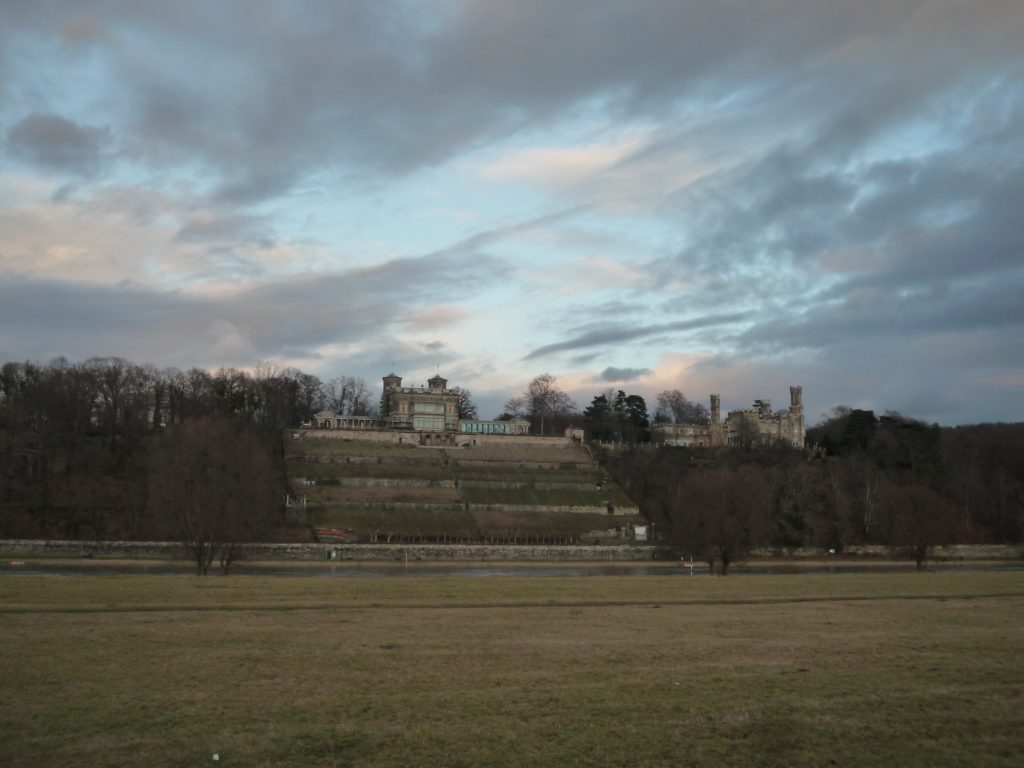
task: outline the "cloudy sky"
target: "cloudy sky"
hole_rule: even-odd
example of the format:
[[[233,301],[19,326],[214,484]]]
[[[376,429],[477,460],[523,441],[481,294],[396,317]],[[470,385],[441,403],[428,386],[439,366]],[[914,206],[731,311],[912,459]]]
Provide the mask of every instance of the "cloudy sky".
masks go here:
[[[534,375],[550,371],[582,405],[607,386],[648,395],[673,387],[700,401],[719,391],[728,410],[763,396],[788,405],[788,384],[802,384],[811,420],[839,402],[948,423],[1024,419],[1024,6],[1020,0],[767,0],[752,3],[687,1],[190,2],[0,0],[0,360],[116,355],[161,366],[247,367],[268,359],[322,376],[359,375],[373,383],[391,369],[418,384],[437,371],[472,390],[487,417]]]

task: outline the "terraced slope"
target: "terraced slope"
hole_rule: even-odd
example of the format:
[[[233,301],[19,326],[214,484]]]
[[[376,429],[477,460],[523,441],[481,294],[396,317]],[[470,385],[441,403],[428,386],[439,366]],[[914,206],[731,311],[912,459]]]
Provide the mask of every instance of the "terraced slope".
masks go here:
[[[617,539],[632,533],[632,525],[641,522],[635,504],[598,468],[584,448],[561,439],[493,440],[463,447],[428,447],[340,437],[307,430],[288,440],[287,467],[294,497],[305,497],[305,516],[311,528],[345,530],[361,541],[572,543]]]

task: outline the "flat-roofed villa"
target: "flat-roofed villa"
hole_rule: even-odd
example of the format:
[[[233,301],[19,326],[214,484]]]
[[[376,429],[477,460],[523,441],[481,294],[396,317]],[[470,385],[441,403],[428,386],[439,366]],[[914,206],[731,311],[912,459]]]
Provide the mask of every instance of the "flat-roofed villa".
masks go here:
[[[378,416],[346,416],[327,411],[317,413],[311,426],[316,429],[402,433],[417,437],[421,444],[454,444],[456,435],[493,435],[516,436],[529,435],[529,422],[524,419],[500,420],[465,419],[459,416],[459,388],[448,388],[446,379],[438,375],[429,379],[426,386],[403,386],[401,376],[391,373],[383,377],[383,387]]]

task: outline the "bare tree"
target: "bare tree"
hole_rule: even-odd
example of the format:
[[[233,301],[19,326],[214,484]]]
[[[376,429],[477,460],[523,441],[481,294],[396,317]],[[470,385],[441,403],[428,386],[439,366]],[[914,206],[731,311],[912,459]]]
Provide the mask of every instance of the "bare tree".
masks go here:
[[[708,422],[708,412],[705,406],[687,399],[685,395],[679,390],[667,390],[658,394],[655,415],[655,423],[694,424],[703,424]]]
[[[360,416],[365,416],[370,414],[371,406],[370,400],[371,394],[369,389],[365,380],[361,378],[350,378],[351,386],[351,415]]]
[[[322,401],[328,408],[340,415],[367,415],[372,410],[370,405],[371,395],[369,388],[365,380],[357,377],[343,376],[338,376],[323,385],[323,394]]]
[[[528,385],[522,396],[525,403],[526,411],[531,418],[539,423],[539,431],[541,435],[545,434],[545,422],[550,423],[552,417],[562,416],[575,412],[576,408],[575,404],[569,396],[557,386],[557,379],[547,372],[534,378]]]
[[[151,460],[149,502],[151,512],[161,520],[165,529],[183,543],[196,565],[198,574],[206,575],[215,559],[219,559],[222,571],[226,574],[246,541],[258,540],[266,534],[277,498],[275,487],[275,468],[269,445],[254,427],[219,420],[193,420],[170,428],[155,441]]]
[[[890,543],[899,548],[915,562],[917,570],[922,570],[932,548],[936,545],[945,543],[952,538],[957,519],[955,508],[950,503],[943,499],[931,488],[919,482],[893,486],[887,495],[888,530]]]
[[[477,408],[472,398],[472,394],[470,390],[466,388],[456,388],[459,397],[458,404],[458,417],[461,419],[478,419],[478,414]]]
[[[755,467],[740,467],[736,469],[721,468],[693,474],[686,479],[682,488],[683,524],[677,528],[677,541],[694,554],[700,554],[712,569],[715,559],[721,561],[721,575],[727,575],[730,565],[753,546],[764,542],[768,517],[767,486],[761,473]]]
[[[511,398],[504,404],[502,417],[521,418],[527,414],[526,402],[523,397],[516,396]]]

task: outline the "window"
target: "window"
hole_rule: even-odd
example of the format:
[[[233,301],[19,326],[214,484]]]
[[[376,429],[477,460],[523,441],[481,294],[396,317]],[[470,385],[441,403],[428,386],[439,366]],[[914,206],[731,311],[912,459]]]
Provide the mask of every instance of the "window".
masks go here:
[[[444,431],[444,421],[443,417],[435,416],[429,416],[415,415],[413,418],[413,425],[416,430],[427,431]]]

